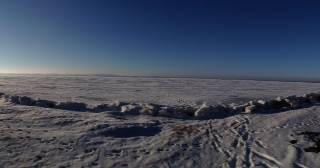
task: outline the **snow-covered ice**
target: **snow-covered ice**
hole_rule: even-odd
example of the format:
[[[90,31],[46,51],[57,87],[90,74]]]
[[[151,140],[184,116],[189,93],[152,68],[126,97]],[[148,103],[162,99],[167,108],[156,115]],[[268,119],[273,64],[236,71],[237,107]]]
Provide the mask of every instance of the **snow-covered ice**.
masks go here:
[[[317,145],[306,133],[314,132],[316,139],[320,130],[319,104],[320,96],[319,92],[320,84],[316,83],[209,79],[139,78],[73,77],[61,77],[1,76],[0,81],[0,167],[226,167],[318,167],[320,157],[317,151]]]

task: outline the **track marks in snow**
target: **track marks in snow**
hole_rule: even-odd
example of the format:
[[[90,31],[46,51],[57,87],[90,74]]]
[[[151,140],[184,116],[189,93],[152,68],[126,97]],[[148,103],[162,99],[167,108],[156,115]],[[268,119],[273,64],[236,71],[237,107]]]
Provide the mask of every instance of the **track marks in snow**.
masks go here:
[[[298,160],[302,157],[303,151],[304,150],[300,148],[295,146],[290,145],[288,146],[287,147],[286,156],[282,162],[285,165],[289,165],[293,167],[304,168],[305,168],[307,167],[303,165],[296,162]]]
[[[240,139],[235,139],[233,143],[230,145],[234,148],[238,148],[240,145],[240,141],[239,143]]]
[[[252,158],[252,154],[251,150],[252,147],[250,143],[251,141],[251,132],[248,127],[248,126],[251,122],[249,118],[246,117],[242,119],[239,118],[235,120],[228,126],[232,127],[229,130],[231,134],[235,137],[234,141],[231,144],[231,146],[236,153],[230,154],[229,158],[226,162],[228,166],[225,165],[224,167],[244,167],[242,166],[249,167],[253,167],[255,166]]]
[[[298,168],[308,168],[308,167],[298,163],[294,162],[294,165]]]
[[[232,157],[232,154],[229,150],[225,149],[223,151],[225,155],[229,158]]]
[[[222,140],[221,139],[221,134],[220,136],[216,130],[214,130],[213,122],[215,121],[211,120],[210,120],[205,123],[206,128],[206,132],[205,130],[208,140],[209,145],[210,143],[211,148],[213,148],[216,152],[221,153],[222,153],[221,144]]]
[[[255,140],[256,145],[257,145],[262,148],[267,148],[263,143],[263,142],[259,140]]]
[[[278,131],[280,129],[303,129],[307,128],[311,126],[316,126],[320,124],[320,122],[316,121],[313,119],[312,120],[304,122],[290,123],[292,124],[287,123],[283,125],[279,126],[272,127],[266,128],[262,130],[260,129],[253,131],[252,132],[252,133],[257,134],[261,133],[274,132]],[[309,117],[311,118],[314,118],[314,116]]]
[[[282,163],[276,159],[271,156],[268,155],[263,153],[258,152],[254,150],[251,151],[257,156],[261,158],[269,161],[274,164],[278,165],[282,165]]]
[[[115,149],[113,150],[109,150],[105,152],[105,156],[108,157],[121,157],[123,155],[124,151],[122,150]]]
[[[252,134],[255,133],[248,128],[251,123],[250,117],[244,116],[241,120],[240,116],[229,125],[230,126],[229,131],[235,138],[231,144],[230,144],[233,149],[228,155],[229,159],[225,162],[228,164],[221,167],[248,167],[252,168],[260,165],[266,167],[271,167],[275,165],[280,166],[281,162],[269,155],[262,152],[258,152],[259,149],[265,149],[268,147],[259,139],[255,139]]]

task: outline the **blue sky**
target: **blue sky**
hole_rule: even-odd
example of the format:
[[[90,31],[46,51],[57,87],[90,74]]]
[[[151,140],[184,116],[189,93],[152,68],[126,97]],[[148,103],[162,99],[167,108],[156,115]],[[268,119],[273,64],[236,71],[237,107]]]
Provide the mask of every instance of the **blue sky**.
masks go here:
[[[55,0],[2,0],[0,4],[0,73],[93,73],[125,75],[195,76],[202,77],[220,77],[273,79],[313,79],[320,80],[320,65],[320,1],[312,0],[294,1],[268,0],[218,0],[189,1],[157,0],[111,0],[107,1]]]

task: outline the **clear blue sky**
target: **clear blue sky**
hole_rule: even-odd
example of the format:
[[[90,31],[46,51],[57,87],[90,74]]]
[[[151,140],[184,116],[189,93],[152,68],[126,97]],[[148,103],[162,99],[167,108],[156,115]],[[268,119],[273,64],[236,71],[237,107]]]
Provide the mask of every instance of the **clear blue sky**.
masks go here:
[[[0,73],[101,73],[123,75],[150,75],[179,76],[260,78],[320,79],[320,1],[314,0],[284,0],[192,0],[188,1],[160,0],[49,0],[0,0]]]

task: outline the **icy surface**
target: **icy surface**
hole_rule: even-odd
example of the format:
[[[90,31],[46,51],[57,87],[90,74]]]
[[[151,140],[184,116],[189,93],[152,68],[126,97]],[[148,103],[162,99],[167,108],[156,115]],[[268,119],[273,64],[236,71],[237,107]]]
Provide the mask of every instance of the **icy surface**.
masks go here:
[[[216,80],[180,79],[112,78],[22,77],[0,77],[0,167],[12,168],[21,167],[120,167],[220,167],[224,168],[245,167],[318,167],[320,163],[320,156],[317,152],[316,145],[304,132],[313,132],[315,136],[319,136],[320,129],[319,84],[303,83]],[[176,117],[172,117],[172,110],[177,110]],[[188,114],[186,118],[181,119],[181,114]],[[218,115],[213,117],[207,117],[217,113],[226,115]],[[160,95],[173,95],[164,98]],[[231,113],[220,113],[226,110]]]

